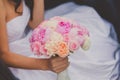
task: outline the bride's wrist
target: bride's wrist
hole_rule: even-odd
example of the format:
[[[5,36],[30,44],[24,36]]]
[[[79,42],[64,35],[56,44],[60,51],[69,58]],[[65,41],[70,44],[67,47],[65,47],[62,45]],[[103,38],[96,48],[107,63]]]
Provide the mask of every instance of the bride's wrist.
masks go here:
[[[44,65],[45,70],[50,70],[49,63],[49,59],[45,59],[45,67]]]
[[[40,65],[43,65],[42,70],[50,70],[49,65],[49,59],[44,59],[43,63]]]
[[[35,59],[35,63],[34,67],[36,64],[36,69],[41,70],[50,70],[48,64],[49,66],[49,59]]]

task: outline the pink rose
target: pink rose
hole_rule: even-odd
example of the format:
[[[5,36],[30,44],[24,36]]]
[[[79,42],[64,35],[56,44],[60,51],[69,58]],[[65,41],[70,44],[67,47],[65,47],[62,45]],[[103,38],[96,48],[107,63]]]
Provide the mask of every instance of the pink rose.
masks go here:
[[[35,34],[34,33],[30,39],[30,43],[31,42],[39,41],[39,39],[38,35]]]
[[[37,42],[35,42],[31,44],[31,48],[34,54],[38,55],[42,55],[41,54],[39,51],[41,44],[40,43],[36,41]]]
[[[40,51],[42,55],[48,56],[47,53],[47,49],[45,49],[45,44],[43,44],[40,46],[39,53]]]
[[[45,42],[44,38],[45,38],[46,29],[42,28],[40,28],[38,34],[38,38],[40,42]]]
[[[80,46],[79,47],[79,42],[77,41],[70,41],[69,43],[69,47],[70,51],[74,51],[78,49]]]
[[[79,25],[78,30],[79,28],[78,33],[79,36],[83,36],[88,35],[89,37],[89,33],[88,30],[84,27],[80,27]]]
[[[64,40],[67,44],[69,42],[70,38],[69,39],[69,34],[64,34],[63,37]]]

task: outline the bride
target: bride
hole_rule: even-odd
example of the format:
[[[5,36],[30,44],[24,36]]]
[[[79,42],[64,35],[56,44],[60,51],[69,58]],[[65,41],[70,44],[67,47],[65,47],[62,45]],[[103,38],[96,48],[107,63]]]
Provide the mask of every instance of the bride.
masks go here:
[[[67,7],[63,5],[62,5],[55,9],[46,12],[45,14],[46,18],[49,18],[54,16],[57,14],[53,11],[57,11],[60,17],[61,16],[67,17],[77,21],[81,24],[88,28],[90,32],[92,45],[91,46],[90,50],[86,52],[80,50],[76,51],[73,55],[69,56],[70,64],[69,66],[69,64],[68,57],[64,58],[59,58],[61,57],[46,59],[40,58],[36,58],[33,54],[30,48],[29,42],[29,38],[31,34],[32,30],[36,28],[38,24],[42,22],[44,18],[44,0],[1,0],[0,3],[0,54],[3,61],[9,66],[11,71],[18,79],[23,80],[56,80],[57,74],[55,73],[58,73],[68,68],[68,72],[71,79],[72,80],[116,80],[118,76],[118,68],[117,64],[118,60],[116,56],[119,52],[118,51],[118,44],[116,40],[110,34],[112,28],[110,24],[106,21],[101,18],[95,11],[95,10],[89,7],[85,6],[78,6],[72,3],[66,3]],[[24,32],[27,25],[29,25],[31,29],[31,31],[26,35]],[[66,14],[65,10],[61,8],[67,8],[66,11],[70,12]],[[73,7],[69,10],[68,8],[71,6],[75,6]],[[112,32],[114,32],[113,29]],[[61,10],[59,11],[60,8]],[[110,36],[109,38],[107,37]]]
[[[15,76],[19,78],[21,80],[36,80],[40,79],[45,80],[49,78],[52,80],[55,80],[56,77],[51,77],[57,75],[55,73],[59,73],[60,72],[67,68],[69,64],[68,62],[68,58],[60,58],[44,59],[40,59],[29,57],[32,53],[29,47],[28,40],[27,38],[24,38],[24,31],[27,25],[28,25],[33,29],[43,20],[44,8],[44,0],[1,0],[0,3],[0,41],[0,49],[1,57],[5,62],[7,65],[15,68],[11,68],[11,70]],[[47,75],[47,77],[45,76],[43,75]],[[34,4],[34,9],[33,7]],[[54,73],[52,72],[56,72]]]

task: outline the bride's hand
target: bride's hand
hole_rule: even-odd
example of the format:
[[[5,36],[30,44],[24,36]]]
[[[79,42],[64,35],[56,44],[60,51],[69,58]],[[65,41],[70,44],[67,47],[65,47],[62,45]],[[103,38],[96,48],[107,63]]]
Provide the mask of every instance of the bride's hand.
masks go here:
[[[49,66],[50,70],[56,73],[59,73],[66,69],[69,65],[68,58],[68,57],[63,58],[59,57],[52,57],[54,58],[50,58],[49,61]]]

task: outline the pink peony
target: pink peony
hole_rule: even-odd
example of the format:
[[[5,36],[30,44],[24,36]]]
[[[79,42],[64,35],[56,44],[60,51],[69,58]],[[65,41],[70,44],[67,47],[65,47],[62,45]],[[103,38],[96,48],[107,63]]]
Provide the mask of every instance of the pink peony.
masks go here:
[[[64,34],[69,33],[69,32],[71,28],[71,26],[69,22],[65,22],[61,21],[62,22],[59,22],[57,27],[56,30],[58,32],[62,34]]]

